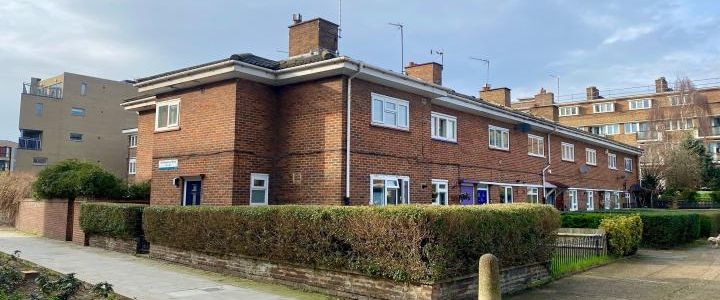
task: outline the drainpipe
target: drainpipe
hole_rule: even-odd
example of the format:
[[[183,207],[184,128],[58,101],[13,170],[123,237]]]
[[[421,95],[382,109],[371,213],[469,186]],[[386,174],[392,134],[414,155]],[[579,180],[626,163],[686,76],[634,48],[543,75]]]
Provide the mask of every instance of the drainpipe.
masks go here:
[[[347,90],[346,111],[346,157],[345,188],[346,189],[345,196],[343,200],[343,205],[350,205],[350,167],[351,145],[350,141],[351,137],[351,108],[352,86],[352,80],[361,72],[364,67],[364,63],[359,63],[357,71],[348,78]]]
[[[552,133],[557,131],[557,127],[555,125],[553,131],[547,134],[547,150],[548,148],[547,155],[547,162],[546,166],[542,169],[542,175],[543,196],[547,202],[546,185],[546,175],[547,170],[549,170],[551,166],[551,137]]]

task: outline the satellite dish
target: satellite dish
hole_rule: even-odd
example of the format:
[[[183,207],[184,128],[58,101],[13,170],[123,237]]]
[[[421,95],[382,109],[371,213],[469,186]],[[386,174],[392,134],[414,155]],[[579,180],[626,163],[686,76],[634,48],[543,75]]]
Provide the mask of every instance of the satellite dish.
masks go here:
[[[581,174],[585,174],[589,172],[590,168],[585,164],[582,164],[580,167],[580,172]]]

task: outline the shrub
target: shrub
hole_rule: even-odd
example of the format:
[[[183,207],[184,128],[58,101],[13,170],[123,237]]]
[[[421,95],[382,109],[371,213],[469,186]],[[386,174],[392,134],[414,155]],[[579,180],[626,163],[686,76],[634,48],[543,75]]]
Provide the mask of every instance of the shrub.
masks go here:
[[[698,194],[696,191],[692,190],[682,190],[679,195],[677,199],[677,200],[686,202],[691,203],[697,202]]]
[[[81,161],[73,159],[69,159],[43,169],[38,175],[37,181],[33,185],[33,190],[38,197],[47,199],[56,198],[61,198],[74,199],[78,197],[101,198],[110,198],[115,197],[122,192],[122,183],[117,177],[95,164]]]
[[[643,234],[643,225],[641,217],[638,215],[630,215],[626,216],[615,216],[603,219],[598,227],[604,229],[607,235],[608,247],[608,251],[611,255],[620,256],[625,256],[634,254],[638,250]]]
[[[15,218],[18,208],[18,201],[31,197],[31,188],[35,177],[30,174],[20,173],[0,172],[0,224],[14,224]]]
[[[439,207],[417,206],[377,207],[335,207],[321,206],[209,207],[150,206],[145,209],[143,220],[146,237],[152,244],[216,255],[238,255],[313,267],[355,271],[371,276],[403,281],[421,282],[444,279],[476,273],[478,258],[485,253],[494,253],[505,267],[548,261],[553,251],[559,222],[559,213],[552,206],[527,204],[508,204],[477,207]]]
[[[720,191],[713,191],[709,193],[710,200],[714,203],[720,203]]]
[[[132,183],[127,186],[127,190],[125,194],[125,199],[136,200],[149,200],[150,196],[151,186],[150,181],[143,181],[145,182]]]
[[[720,211],[709,211],[705,212],[699,212],[700,224],[701,229],[700,230],[700,236],[702,237],[717,236],[720,232]]]
[[[80,225],[84,232],[89,235],[97,235],[120,238],[131,238],[138,237],[143,235],[142,224],[143,209],[147,206],[143,205],[133,204],[97,203],[82,203],[80,211]]]

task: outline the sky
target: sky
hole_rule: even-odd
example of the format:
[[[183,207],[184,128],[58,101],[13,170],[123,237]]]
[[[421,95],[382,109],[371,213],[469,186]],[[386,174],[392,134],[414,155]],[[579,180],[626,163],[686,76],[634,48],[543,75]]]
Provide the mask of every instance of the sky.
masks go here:
[[[686,76],[692,79],[720,77],[720,1],[676,1],[672,0],[600,1],[541,0],[437,1],[344,0],[340,10],[338,0],[293,1],[287,0],[200,1],[188,0],[111,0],[99,1],[63,0],[51,1],[1,0],[0,5],[0,139],[16,140],[19,134],[18,121],[22,83],[33,77],[43,78],[69,72],[119,80],[138,78],[248,52],[272,59],[281,59],[287,56],[287,26],[291,23],[293,13],[301,13],[306,20],[321,17],[337,23],[342,10],[340,54],[399,72],[401,64],[400,33],[389,22],[404,24],[405,62],[440,61],[440,56],[431,54],[431,49],[444,51],[443,85],[474,96],[488,79],[492,87],[510,87],[514,98],[530,97],[543,88],[553,92],[557,89],[555,75],[560,76],[560,94],[581,93],[589,86],[605,89],[650,85],[661,75],[670,81]],[[486,64],[469,57],[481,58],[490,60],[490,77],[486,79]]]

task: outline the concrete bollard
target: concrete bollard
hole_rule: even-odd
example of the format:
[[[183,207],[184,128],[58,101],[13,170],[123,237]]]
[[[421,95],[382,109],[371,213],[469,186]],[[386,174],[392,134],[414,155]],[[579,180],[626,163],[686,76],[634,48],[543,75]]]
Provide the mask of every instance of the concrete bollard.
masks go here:
[[[493,254],[483,254],[479,260],[478,281],[478,300],[500,300],[501,298],[500,272],[499,261]]]

